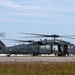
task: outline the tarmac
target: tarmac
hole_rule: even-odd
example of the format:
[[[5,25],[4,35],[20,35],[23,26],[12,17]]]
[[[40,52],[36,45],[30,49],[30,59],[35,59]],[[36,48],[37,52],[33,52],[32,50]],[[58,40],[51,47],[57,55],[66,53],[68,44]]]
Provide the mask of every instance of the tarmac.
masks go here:
[[[14,56],[8,57],[4,56],[0,56],[0,62],[49,62],[47,63],[52,62],[75,62],[75,56],[67,57],[69,56],[64,57],[60,57],[50,56]]]

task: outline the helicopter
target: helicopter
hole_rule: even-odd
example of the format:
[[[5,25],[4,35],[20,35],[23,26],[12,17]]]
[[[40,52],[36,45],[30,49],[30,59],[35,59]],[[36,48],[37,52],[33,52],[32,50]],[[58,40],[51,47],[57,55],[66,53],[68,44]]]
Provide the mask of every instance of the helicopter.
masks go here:
[[[46,39],[42,40],[40,39],[39,41],[29,40],[22,40],[8,39],[3,39],[6,40],[20,42],[24,42],[27,44],[21,44],[8,47],[7,48],[1,40],[0,42],[0,53],[7,54],[8,57],[13,54],[28,54],[33,56],[37,56],[43,54],[54,54],[58,56],[65,56],[71,54],[75,54],[75,45],[69,42],[57,39],[59,37],[73,39],[75,39],[75,38],[71,38],[71,37],[75,37],[75,35],[68,35],[60,36],[55,34],[53,35],[38,34],[30,33],[18,33],[21,34],[34,35],[27,38],[39,38],[43,37],[41,38],[45,37],[49,37],[54,38],[50,40]],[[54,46],[57,46],[57,50],[53,50],[55,49]]]

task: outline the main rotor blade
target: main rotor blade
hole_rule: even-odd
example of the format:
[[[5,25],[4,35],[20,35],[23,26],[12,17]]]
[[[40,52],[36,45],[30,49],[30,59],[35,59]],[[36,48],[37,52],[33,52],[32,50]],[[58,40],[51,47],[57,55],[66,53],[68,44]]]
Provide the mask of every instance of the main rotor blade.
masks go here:
[[[33,35],[44,37],[62,37],[58,35],[53,34],[55,35],[50,35],[40,34],[28,33],[18,33],[21,34]]]
[[[44,36],[46,35],[44,34],[40,34],[28,33],[18,33],[21,34],[33,35]]]
[[[59,35],[61,36],[54,34],[55,35],[50,35],[40,34],[28,33],[18,33],[21,34],[33,35],[41,37],[64,37],[62,38],[67,37],[75,37],[75,35]]]
[[[64,35],[61,37],[75,37],[75,35]]]
[[[73,39],[71,40],[75,39],[75,38],[65,37],[63,38],[69,39]]]
[[[23,38],[43,38],[43,36],[27,36],[25,37],[20,37]]]
[[[31,40],[27,40],[25,41],[26,40],[21,40],[9,39],[1,39],[4,40],[14,41],[21,42],[35,42]]]
[[[75,38],[68,38],[71,39],[75,39]]]

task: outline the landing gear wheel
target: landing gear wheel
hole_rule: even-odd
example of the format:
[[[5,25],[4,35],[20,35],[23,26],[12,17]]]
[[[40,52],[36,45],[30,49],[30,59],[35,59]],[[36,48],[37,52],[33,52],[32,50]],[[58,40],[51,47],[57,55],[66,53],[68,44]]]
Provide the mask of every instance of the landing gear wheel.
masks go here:
[[[10,54],[8,54],[7,57],[10,57]]]

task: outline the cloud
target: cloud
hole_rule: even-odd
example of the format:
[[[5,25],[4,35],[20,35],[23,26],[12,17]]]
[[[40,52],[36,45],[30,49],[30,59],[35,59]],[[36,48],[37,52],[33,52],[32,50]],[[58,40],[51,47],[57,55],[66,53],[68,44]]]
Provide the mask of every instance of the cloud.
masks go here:
[[[12,10],[14,11],[17,12],[17,11],[20,12],[20,11],[26,12],[27,11],[31,12],[32,11],[34,13],[36,11],[36,12],[48,12],[48,11],[53,11],[53,12],[72,12],[72,13],[75,13],[75,10],[74,10],[75,6],[72,8],[72,6],[70,6],[68,4],[63,6],[63,7],[62,2],[60,4],[58,0],[57,1],[54,1],[54,0],[53,1],[50,1],[48,0],[46,1],[46,0],[42,0],[39,2],[39,1],[36,2],[40,3],[40,5],[39,4],[34,3],[36,1],[32,0],[33,3],[30,5],[28,4],[28,5],[17,4],[17,2],[3,1],[0,2],[0,6],[2,6],[8,9],[7,10],[12,11]],[[46,2],[46,5],[42,5],[42,1],[45,4],[44,2]],[[33,4],[36,4],[36,5],[33,5]],[[70,2],[71,0],[69,0]],[[30,1],[28,1],[30,3]],[[47,3],[49,4],[47,5]],[[57,3],[59,4],[57,5]],[[65,0],[68,1],[68,0]],[[54,5],[52,6],[52,5]],[[73,0],[72,0],[73,1]],[[65,2],[65,1],[64,1]],[[49,3],[48,2],[49,2]],[[64,3],[65,4],[65,3]]]
[[[35,6],[29,5],[31,6],[27,5],[29,6],[25,5],[21,5],[14,2],[7,1],[9,2],[5,1],[1,1],[0,3],[0,7],[1,6],[9,8],[22,9],[38,9],[40,7],[36,5],[37,6]]]
[[[17,5],[11,2],[4,1],[0,1],[0,6],[9,7],[17,7]]]
[[[65,2],[75,2],[75,0],[62,0]]]
[[[12,18],[8,16],[12,16],[13,19],[14,17],[18,19],[18,18],[22,18],[22,17],[30,17],[28,18],[29,19],[29,18],[42,18],[43,19],[43,18],[48,18],[48,19],[51,19],[52,18],[52,19],[55,18],[55,19],[57,18],[57,19],[61,19],[61,18],[64,19],[64,18],[72,18],[66,15],[63,14],[55,14],[55,13],[52,13],[51,14],[46,12],[45,13],[42,13],[42,12],[41,13],[34,13],[32,12],[32,13],[25,13],[25,12],[24,13],[20,13],[20,12],[14,12],[12,13],[12,12],[2,12],[2,11],[0,12],[1,15],[6,15],[7,18]],[[18,17],[18,18],[17,18]]]
[[[27,14],[32,17],[28,18],[24,18],[24,14],[23,16],[23,18],[21,14],[18,14],[22,17],[15,17],[17,18],[10,17],[6,17],[0,18],[0,22],[4,22],[8,23],[6,22],[11,23],[18,23],[31,24],[56,24],[60,23],[61,24],[66,23],[66,25],[68,21],[68,24],[75,24],[74,21],[75,19],[74,18],[62,15],[57,14],[59,15],[54,14],[56,15],[53,14],[49,15],[45,14],[47,15],[41,14],[43,15],[39,14],[39,16],[41,16],[39,19],[37,14],[36,13],[34,17],[34,14],[29,14],[31,15]],[[8,16],[8,15],[7,14],[7,16]],[[28,16],[27,15],[27,17],[28,17]],[[35,18],[35,16],[36,16],[36,17]]]
[[[69,4],[68,3],[64,3],[64,4],[63,6],[62,1],[64,2],[68,2],[68,0],[64,0],[65,1],[62,0],[61,1],[60,3],[58,0],[51,0],[53,1],[49,0],[39,0],[41,1],[35,0],[37,1],[33,0],[29,1],[30,0],[26,1],[22,0],[22,2],[26,3],[24,4],[22,4],[18,3],[18,0],[16,0],[16,3],[15,1],[5,0],[0,0],[0,6],[1,6],[3,7],[0,7],[1,9],[0,8],[0,12],[1,18],[3,14],[3,19],[5,15],[5,19],[2,20],[5,20],[7,15],[8,17],[7,18],[9,19],[9,15],[11,17],[14,22],[15,20],[14,21],[13,16],[17,17],[18,15],[19,19],[21,17],[29,17],[36,18],[40,18],[44,19],[42,18],[56,19],[56,18],[59,19],[66,19],[66,21],[69,17],[70,19],[69,20],[73,19],[74,20],[73,16],[69,15],[70,14],[75,14],[75,9],[74,11],[75,5],[73,8],[73,6],[69,6]],[[3,8],[5,10],[1,10]],[[70,4],[72,5],[72,3]],[[69,0],[70,1],[72,0]],[[72,1],[73,3],[73,0]]]
[[[18,23],[31,24],[44,24],[42,23],[46,24],[50,24],[50,21],[46,21],[44,22],[39,20],[35,20],[25,19],[19,19],[9,18],[11,19],[7,18],[0,18],[0,22],[8,22],[13,23],[11,22],[15,23],[19,24]],[[12,25],[12,24],[11,23],[11,25]]]

